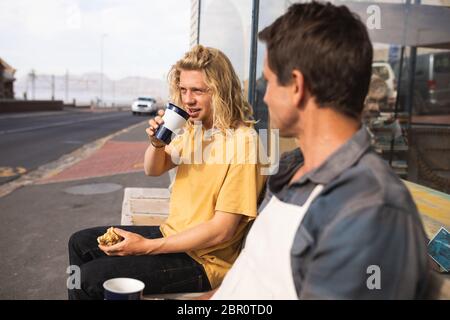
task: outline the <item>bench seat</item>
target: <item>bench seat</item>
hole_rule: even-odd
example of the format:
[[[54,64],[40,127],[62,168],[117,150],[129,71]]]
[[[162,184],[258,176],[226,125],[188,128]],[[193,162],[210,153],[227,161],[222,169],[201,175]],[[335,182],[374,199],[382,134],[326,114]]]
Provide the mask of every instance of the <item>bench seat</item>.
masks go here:
[[[166,188],[125,188],[122,208],[121,225],[159,225],[168,217],[169,209],[170,191]]]
[[[168,188],[125,188],[122,209],[121,225],[159,225],[167,218],[169,213],[170,191]],[[449,228],[449,211],[450,196],[428,188],[405,181],[418,207],[428,238],[431,239],[437,230],[442,226]],[[433,292],[430,296],[431,299],[441,299],[450,300],[450,279],[448,275],[442,274],[432,271],[431,279],[432,279]],[[154,300],[155,299],[188,299],[195,298],[200,293],[179,293],[181,294],[157,295],[145,295],[144,299]]]

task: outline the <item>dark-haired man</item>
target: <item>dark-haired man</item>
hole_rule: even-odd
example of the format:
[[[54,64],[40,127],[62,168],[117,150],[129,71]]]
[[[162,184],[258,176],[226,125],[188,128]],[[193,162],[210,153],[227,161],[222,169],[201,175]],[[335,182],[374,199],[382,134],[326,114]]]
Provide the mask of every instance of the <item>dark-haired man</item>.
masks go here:
[[[422,298],[426,287],[427,261],[425,234],[415,205],[407,189],[385,162],[370,149],[370,137],[361,122],[361,115],[371,76],[372,48],[365,25],[345,7],[314,2],[292,5],[285,14],[259,33],[259,38],[267,44],[264,73],[268,83],[264,100],[268,105],[272,128],[279,128],[281,136],[296,138],[299,148],[285,155],[280,162],[279,172],[268,180],[266,196],[239,257],[214,295],[214,299],[410,299]]]

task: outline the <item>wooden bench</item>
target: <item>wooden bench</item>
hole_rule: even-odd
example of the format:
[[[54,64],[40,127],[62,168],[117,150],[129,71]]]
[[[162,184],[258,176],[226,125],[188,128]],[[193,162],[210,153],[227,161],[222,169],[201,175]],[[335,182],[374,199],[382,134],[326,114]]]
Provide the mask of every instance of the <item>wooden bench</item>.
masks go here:
[[[169,210],[170,192],[170,188],[125,188],[122,209],[121,225],[160,225],[168,216]],[[432,189],[409,182],[405,181],[421,214],[422,220],[428,237],[430,240],[441,226],[450,229],[450,196]],[[433,270],[430,274],[431,284],[429,298],[450,300],[450,279],[448,275],[440,274]],[[178,294],[146,296],[145,299],[190,299],[199,293],[181,293]]]
[[[411,193],[420,213],[423,225],[428,239],[432,239],[441,227],[444,227],[448,230],[450,230],[450,195],[444,193],[424,186],[407,181],[404,181],[407,187]],[[431,299],[439,299],[450,300],[450,275],[438,273],[437,271],[430,271],[430,286],[428,298]],[[439,268],[435,262],[430,259],[430,263],[435,264],[434,266],[437,270]]]
[[[158,225],[167,218],[169,212],[170,188],[125,188],[122,209],[122,214],[121,225]],[[441,226],[450,229],[450,195],[419,185],[406,181],[404,182],[410,191],[419,210],[428,238],[431,239]]]
[[[170,191],[166,188],[125,188],[124,193],[124,198],[122,206],[122,210],[121,225],[159,225],[168,217],[169,209]]]
[[[421,215],[422,221],[427,235],[429,239],[432,239],[436,233],[437,233],[441,226],[447,228],[445,229],[450,230],[450,195],[444,193],[418,184],[407,181],[404,182],[411,193],[414,200]]]
[[[170,184],[168,188],[125,188],[122,207],[121,220],[121,225],[160,225],[168,216],[169,212],[170,194],[176,175],[177,169],[174,168],[168,171]]]

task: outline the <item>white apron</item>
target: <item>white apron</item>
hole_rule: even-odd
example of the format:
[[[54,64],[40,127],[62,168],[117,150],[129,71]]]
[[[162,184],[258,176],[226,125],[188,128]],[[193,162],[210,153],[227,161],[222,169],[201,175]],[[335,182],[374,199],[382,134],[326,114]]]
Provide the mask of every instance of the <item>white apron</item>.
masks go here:
[[[295,235],[310,205],[323,189],[323,185],[317,185],[303,206],[297,206],[280,201],[274,196],[255,220],[247,236],[244,248],[223,281],[217,292],[213,295],[212,299],[256,299],[260,300],[273,299],[298,299],[294,283],[291,265],[291,250]]]

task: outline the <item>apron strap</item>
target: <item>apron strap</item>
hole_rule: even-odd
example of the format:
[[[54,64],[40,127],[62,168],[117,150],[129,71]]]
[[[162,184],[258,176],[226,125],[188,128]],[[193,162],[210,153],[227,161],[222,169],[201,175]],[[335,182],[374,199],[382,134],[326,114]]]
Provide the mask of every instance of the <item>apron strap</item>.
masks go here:
[[[307,208],[308,211],[309,207],[313,201],[317,198],[322,191],[324,187],[324,185],[318,184],[313,190],[307,200],[303,206],[303,207]]]

